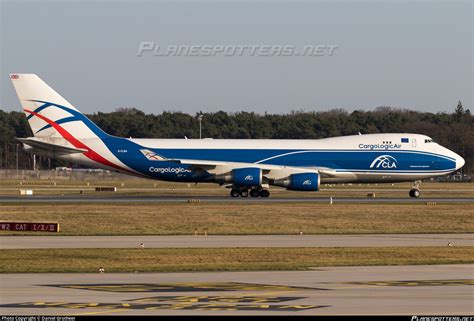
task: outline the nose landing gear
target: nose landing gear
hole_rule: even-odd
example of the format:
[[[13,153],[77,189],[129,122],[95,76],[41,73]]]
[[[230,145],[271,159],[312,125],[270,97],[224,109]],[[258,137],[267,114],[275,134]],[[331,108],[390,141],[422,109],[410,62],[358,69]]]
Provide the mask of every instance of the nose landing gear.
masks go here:
[[[421,181],[415,181],[413,185],[411,190],[409,192],[409,196],[413,198],[419,198],[421,194],[419,187]]]
[[[420,190],[418,189],[411,189],[409,192],[409,196],[413,198],[419,198],[420,196]]]

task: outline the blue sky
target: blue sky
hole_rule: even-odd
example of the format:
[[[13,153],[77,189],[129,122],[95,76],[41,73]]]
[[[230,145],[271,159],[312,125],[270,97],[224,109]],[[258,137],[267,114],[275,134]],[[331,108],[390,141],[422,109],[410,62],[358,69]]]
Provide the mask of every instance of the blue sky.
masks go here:
[[[121,107],[135,107],[146,112],[181,111],[193,114],[199,111],[210,112],[219,110],[285,113],[294,110],[320,111],[333,108],[370,110],[378,106],[389,106],[424,111],[452,111],[459,100],[472,111],[473,93],[473,5],[470,1],[203,1],[26,1],[1,0],[1,47],[0,108],[4,110],[21,110],[8,76],[11,72],[36,73],[78,108],[87,113],[98,111],[109,112]],[[313,56],[179,56],[159,57],[147,52],[139,57],[136,51],[141,41],[149,41],[163,48],[174,45],[257,45],[289,45],[298,49],[308,45],[337,45],[333,55]]]

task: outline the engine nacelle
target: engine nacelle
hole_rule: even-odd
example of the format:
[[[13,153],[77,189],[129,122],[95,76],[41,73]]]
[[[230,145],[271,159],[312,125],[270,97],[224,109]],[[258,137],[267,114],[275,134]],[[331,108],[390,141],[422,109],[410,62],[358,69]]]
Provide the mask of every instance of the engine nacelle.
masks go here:
[[[215,177],[216,182],[229,182],[239,186],[260,186],[262,183],[262,170],[259,168],[237,168],[239,169],[234,169],[229,173],[217,175]]]
[[[235,184],[241,186],[260,186],[262,183],[262,170],[259,168],[243,168],[239,169],[236,169],[232,170],[233,182]]]
[[[296,174],[292,174],[286,178],[274,180],[273,185],[278,186],[285,187],[289,190],[302,191],[318,191],[320,184],[320,178],[319,174],[315,173],[298,173]]]

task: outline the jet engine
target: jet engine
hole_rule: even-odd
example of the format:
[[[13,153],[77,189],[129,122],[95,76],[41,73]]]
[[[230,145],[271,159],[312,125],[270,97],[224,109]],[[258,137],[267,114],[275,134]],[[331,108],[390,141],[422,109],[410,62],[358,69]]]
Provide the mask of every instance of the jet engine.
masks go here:
[[[272,184],[276,186],[285,187],[289,190],[302,191],[318,191],[320,183],[320,178],[319,174],[315,173],[295,173],[297,174],[292,174],[287,177],[280,179],[275,179]]]
[[[234,169],[229,173],[221,174],[215,176],[215,181],[222,183],[232,183],[238,186],[246,186],[250,187],[255,186],[260,186],[262,183],[262,170],[259,168],[240,168]]]

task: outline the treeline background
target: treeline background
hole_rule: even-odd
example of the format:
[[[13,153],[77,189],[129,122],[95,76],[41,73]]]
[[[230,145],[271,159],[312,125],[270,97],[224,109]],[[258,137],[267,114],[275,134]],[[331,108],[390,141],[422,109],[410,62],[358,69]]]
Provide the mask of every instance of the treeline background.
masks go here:
[[[288,114],[259,114],[251,112],[228,113],[223,111],[202,114],[202,138],[223,138],[258,139],[262,138],[283,139],[314,139],[345,135],[398,132],[426,134],[442,145],[466,158],[465,173],[474,173],[474,116],[459,103],[452,113],[431,113],[397,109],[389,107],[380,107],[371,112],[358,110],[351,112],[337,109],[323,112],[292,112]],[[199,138],[199,125],[198,116],[177,112],[164,112],[160,114],[146,114],[136,108],[122,108],[110,113],[100,112],[87,116],[107,133],[121,137],[150,138]],[[0,110],[0,168],[16,168],[18,147],[18,165],[20,169],[32,169],[31,155],[24,153],[13,137],[27,137],[32,135],[24,114],[16,111],[6,112]],[[53,168],[57,166],[72,166],[58,161],[40,157],[37,161],[37,166],[42,169]]]

